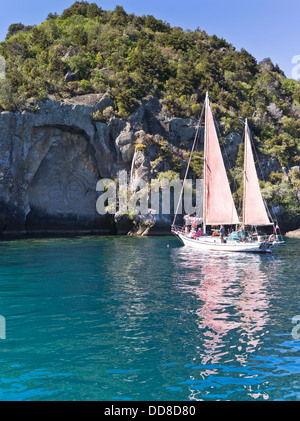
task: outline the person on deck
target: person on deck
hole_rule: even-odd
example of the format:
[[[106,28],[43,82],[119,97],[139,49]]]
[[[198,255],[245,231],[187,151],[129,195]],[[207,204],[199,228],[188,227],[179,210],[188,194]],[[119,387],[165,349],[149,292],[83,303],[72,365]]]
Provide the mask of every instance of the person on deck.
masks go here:
[[[221,242],[224,243],[225,241],[225,237],[226,233],[225,228],[222,224],[220,230],[220,234]]]
[[[244,229],[243,228],[241,229],[237,232],[238,237],[241,242],[244,242],[246,239],[247,234],[246,233]]]
[[[226,233],[225,229],[223,225],[221,225],[220,231],[221,239],[223,237],[224,238]]]
[[[192,229],[193,227],[196,231],[197,227],[197,219],[195,216],[192,220]]]
[[[191,231],[190,229],[186,235],[187,238],[193,238],[194,233],[193,233],[192,229]]]
[[[194,239],[196,234],[196,230],[194,226],[192,226],[191,231],[191,238],[193,238]]]
[[[202,236],[203,236],[202,228],[201,227],[197,230],[199,231],[195,234],[195,238]]]
[[[183,218],[185,222],[185,227],[190,229],[192,224],[191,220],[190,215],[185,215]]]

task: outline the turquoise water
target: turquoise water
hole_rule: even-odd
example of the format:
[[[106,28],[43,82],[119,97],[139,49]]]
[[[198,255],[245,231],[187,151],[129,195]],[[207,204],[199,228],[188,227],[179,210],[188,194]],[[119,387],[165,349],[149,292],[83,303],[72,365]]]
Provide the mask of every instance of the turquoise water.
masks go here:
[[[4,241],[0,242],[0,313],[6,320],[6,339],[0,339],[0,400],[66,400],[151,401],[218,400],[300,400],[300,330],[291,320],[300,313],[299,240],[286,239],[286,245],[272,255],[205,254],[183,248],[176,238],[87,237],[81,238]]]

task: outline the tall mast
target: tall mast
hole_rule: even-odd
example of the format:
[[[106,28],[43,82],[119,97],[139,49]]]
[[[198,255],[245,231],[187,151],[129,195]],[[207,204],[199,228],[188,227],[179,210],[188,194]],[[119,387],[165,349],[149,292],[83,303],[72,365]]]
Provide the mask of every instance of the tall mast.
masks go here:
[[[246,171],[247,155],[247,144],[246,146],[247,137],[246,139],[247,134],[248,122],[246,118],[245,123],[245,127],[244,146],[244,168],[243,187],[243,213],[242,226],[243,230],[245,227],[245,223],[246,205],[246,181],[247,175]]]
[[[179,200],[178,201],[176,210],[174,216],[172,227],[174,227],[180,204],[181,204],[182,200],[183,193],[185,185],[192,158],[192,155],[194,151],[197,141],[200,130],[201,123],[203,115],[204,108],[203,106],[202,110],[197,127],[197,128],[193,144],[191,151],[190,156],[186,170],[184,180],[182,184],[182,187]]]
[[[208,107],[209,103],[208,92],[206,92],[205,105],[205,122],[204,143],[204,176],[203,207],[203,233],[206,234],[206,216],[207,196],[207,185],[206,187],[207,181],[207,115]]]

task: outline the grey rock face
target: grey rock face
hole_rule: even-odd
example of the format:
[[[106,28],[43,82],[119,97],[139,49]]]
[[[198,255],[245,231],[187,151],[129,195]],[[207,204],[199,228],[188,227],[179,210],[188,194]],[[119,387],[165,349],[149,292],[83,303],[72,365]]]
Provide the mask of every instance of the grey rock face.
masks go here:
[[[65,76],[65,81],[68,82],[78,81],[79,79],[78,75],[77,74],[70,71],[68,71]]]
[[[118,126],[112,128],[108,125],[99,123],[93,124],[90,114],[98,110],[102,111],[113,102],[109,98],[90,95],[82,97],[74,103],[64,103],[53,101],[47,101],[39,105],[40,109],[38,113],[0,113],[0,179],[0,229],[5,232],[42,232],[62,230],[70,232],[90,230],[101,231],[111,231],[115,229],[113,222],[107,223],[107,217],[101,217],[96,211],[95,205],[97,200],[96,185],[99,178],[111,176],[115,170],[116,150],[112,132],[117,133],[124,127]]]
[[[91,94],[73,98],[60,102],[53,99],[40,103],[34,112],[0,113],[0,232],[7,234],[19,233],[76,232],[116,232],[116,220],[119,225],[119,233],[123,226],[130,231],[133,221],[126,222],[126,215],[122,219],[99,215],[96,210],[96,202],[99,194],[96,190],[96,185],[99,179],[106,178],[115,179],[123,169],[134,178],[149,181],[149,159],[141,152],[135,151],[135,142],[145,134],[140,127],[149,127],[155,135],[162,127],[155,114],[160,111],[157,100],[149,105],[147,113],[145,104],[141,104],[126,122],[118,118],[112,118],[106,123],[94,121],[91,115],[97,111],[101,112],[114,104],[110,98],[96,94]]]
[[[147,103],[141,103],[127,121],[114,117],[107,122],[94,121],[91,115],[113,105],[113,101],[109,97],[96,94],[89,94],[62,101],[50,100],[38,104],[37,112],[0,112],[0,232],[4,233],[89,232],[153,234],[170,232],[173,215],[162,215],[150,213],[144,217],[137,216],[134,221],[124,215],[104,216],[99,215],[96,210],[96,202],[99,194],[96,190],[96,183],[103,178],[115,179],[121,171],[125,170],[130,177],[131,186],[138,185],[139,180],[149,183],[153,174],[153,162],[160,171],[168,170],[162,157],[157,160],[155,148],[144,150],[135,146],[142,144],[147,133],[155,138],[163,137],[178,150],[183,143],[187,151],[192,145],[196,131],[196,121],[191,119],[166,118],[163,114],[158,99],[152,97]],[[233,133],[227,137],[225,146],[231,165],[235,162],[239,146],[242,141],[241,137]],[[263,167],[267,174],[278,169],[278,163],[268,160]]]
[[[127,123],[123,131],[120,133],[115,142],[119,156],[121,160],[122,161],[126,163],[130,163],[132,160],[134,153],[134,143],[136,139],[135,136],[134,132],[132,131],[130,123]]]

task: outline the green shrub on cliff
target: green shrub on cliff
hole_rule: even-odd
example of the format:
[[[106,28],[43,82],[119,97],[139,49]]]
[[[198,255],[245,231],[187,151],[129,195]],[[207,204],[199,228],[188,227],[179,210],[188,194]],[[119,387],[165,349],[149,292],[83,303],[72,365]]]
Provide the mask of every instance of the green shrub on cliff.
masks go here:
[[[0,45],[0,53],[7,59],[7,77],[11,82],[12,90],[20,100],[19,108],[30,97],[40,98],[49,94],[62,97],[89,92],[108,92],[115,101],[116,111],[124,118],[131,113],[139,100],[148,95],[156,95],[161,99],[166,113],[183,117],[198,117],[206,90],[209,90],[211,99],[223,114],[223,120],[230,123],[237,117],[252,118],[257,130],[262,131],[267,119],[277,133],[281,122],[272,117],[267,108],[273,103],[282,113],[282,117],[293,118],[291,107],[299,105],[300,95],[299,83],[286,79],[280,69],[267,59],[259,63],[245,50],[238,51],[230,44],[214,35],[210,36],[200,29],[193,31],[185,31],[177,27],[173,28],[168,24],[151,16],[137,16],[128,13],[119,5],[112,11],[104,11],[94,3],[76,1],[73,5],[64,11],[61,15],[49,14],[46,20],[37,26],[26,26],[21,23],[13,24],[9,27],[6,39]],[[67,71],[73,72],[76,79],[72,82],[84,80],[82,90],[79,85],[66,80]],[[4,109],[8,108],[7,103],[2,101],[0,105]],[[229,126],[225,122],[223,126],[225,133]],[[8,106],[16,109],[16,104],[12,103]],[[284,139],[283,143],[288,144],[290,140]]]
[[[300,215],[300,173],[299,169],[296,168],[287,173],[272,172],[269,177],[269,181],[265,182],[261,182],[262,191],[263,197],[267,200],[269,204],[273,206],[280,205],[285,209],[285,214],[286,222],[290,222],[294,220],[299,219]]]

